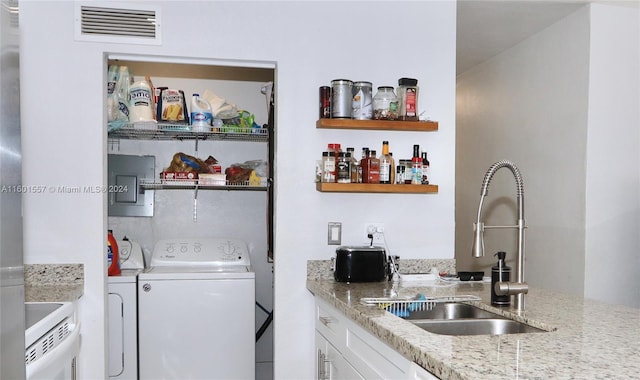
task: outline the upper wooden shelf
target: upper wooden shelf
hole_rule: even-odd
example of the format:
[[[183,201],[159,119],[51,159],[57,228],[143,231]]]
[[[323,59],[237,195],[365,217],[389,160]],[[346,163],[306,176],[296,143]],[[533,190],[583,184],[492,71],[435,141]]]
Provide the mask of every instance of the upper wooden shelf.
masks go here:
[[[374,120],[339,119],[323,118],[316,121],[316,128],[321,129],[344,129],[367,130],[379,130],[402,131],[438,131],[438,122],[434,121],[408,121]]]
[[[379,184],[357,183],[316,183],[316,190],[320,192],[365,193],[438,193],[438,185],[405,184]]]

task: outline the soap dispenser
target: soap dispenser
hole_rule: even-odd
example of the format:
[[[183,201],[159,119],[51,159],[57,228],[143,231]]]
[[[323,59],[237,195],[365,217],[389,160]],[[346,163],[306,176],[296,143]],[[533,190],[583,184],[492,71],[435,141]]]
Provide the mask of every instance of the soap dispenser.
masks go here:
[[[511,268],[505,264],[505,260],[506,252],[500,251],[493,255],[498,257],[498,261],[496,265],[492,267],[491,288],[491,304],[498,306],[510,306],[510,295],[497,295],[495,291],[495,284],[498,282],[506,282],[510,281]]]

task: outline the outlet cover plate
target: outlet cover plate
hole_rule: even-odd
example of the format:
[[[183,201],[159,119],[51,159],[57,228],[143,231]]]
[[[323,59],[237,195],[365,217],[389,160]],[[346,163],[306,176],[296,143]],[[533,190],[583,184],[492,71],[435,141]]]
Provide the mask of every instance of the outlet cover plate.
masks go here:
[[[341,243],[341,232],[342,226],[341,222],[329,222],[328,225],[328,245],[340,245]]]
[[[373,230],[372,236],[373,234],[373,245],[384,245],[384,224],[377,222],[369,222],[364,224],[364,234],[367,242],[371,242],[368,236]]]

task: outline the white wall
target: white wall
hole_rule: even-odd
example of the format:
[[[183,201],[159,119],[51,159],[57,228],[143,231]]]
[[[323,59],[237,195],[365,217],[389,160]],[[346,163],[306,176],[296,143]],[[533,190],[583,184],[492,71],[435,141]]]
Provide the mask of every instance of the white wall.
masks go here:
[[[456,200],[456,257],[459,269],[466,266],[489,270],[495,258],[473,259],[469,253],[483,174],[492,162],[505,158],[514,160],[524,175],[527,230],[526,279],[531,285],[558,290],[611,302],[637,305],[637,281],[633,281],[638,269],[638,56],[637,9],[606,6],[586,6],[501,54],[459,76],[457,85]],[[515,219],[513,180],[504,174],[500,181],[492,181],[488,198],[494,205],[485,204],[484,214],[490,224],[503,224]],[[492,230],[485,233],[487,252],[492,253],[505,247],[512,255],[510,264],[515,267],[514,230]],[[615,277],[627,278],[625,285],[610,280]]]
[[[640,13],[638,8],[633,9],[593,4],[591,8],[590,19],[591,26],[587,164],[585,296],[611,302],[640,307],[640,282],[637,275],[640,270],[640,151]]]
[[[406,258],[452,258],[454,241],[455,1],[396,2],[160,2],[163,16],[163,44],[156,46],[77,42],[73,38],[74,2],[21,1],[24,156],[25,183],[47,185],[105,185],[106,136],[103,107],[104,53],[114,53],[274,62],[277,69],[276,209],[275,274],[275,379],[312,379],[314,366],[312,297],[305,287],[307,259],[330,259],[335,248],[326,244],[327,221],[343,221],[343,245],[364,243],[364,222],[385,222],[387,242],[394,253]],[[25,199],[25,262],[30,263],[53,262],[57,263],[80,262],[85,264],[85,294],[79,303],[83,325],[83,349],[80,359],[80,378],[93,379],[105,376],[104,326],[105,294],[104,234],[107,228],[106,201],[103,196],[53,193],[28,195]],[[433,179],[441,188],[437,195],[401,195],[325,194],[314,191],[314,164],[327,143],[340,142],[342,146],[377,147],[387,138],[396,157],[409,156],[414,142],[429,150]],[[374,85],[395,85],[401,76],[417,77],[421,88],[419,108],[441,125],[436,133],[405,133],[316,130],[318,87],[338,78],[373,81]],[[379,24],[389,24],[391,33],[372,33]],[[402,34],[410,38],[398,38],[398,18],[402,18]],[[52,29],[43,37],[43,24]]]

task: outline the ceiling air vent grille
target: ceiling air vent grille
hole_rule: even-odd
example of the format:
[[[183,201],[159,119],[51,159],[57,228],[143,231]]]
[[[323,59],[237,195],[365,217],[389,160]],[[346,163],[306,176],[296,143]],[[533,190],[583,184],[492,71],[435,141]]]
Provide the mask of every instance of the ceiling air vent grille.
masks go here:
[[[160,19],[158,10],[151,8],[141,9],[104,7],[80,5],[76,10],[76,39],[81,40],[124,43],[151,44],[160,44]]]

